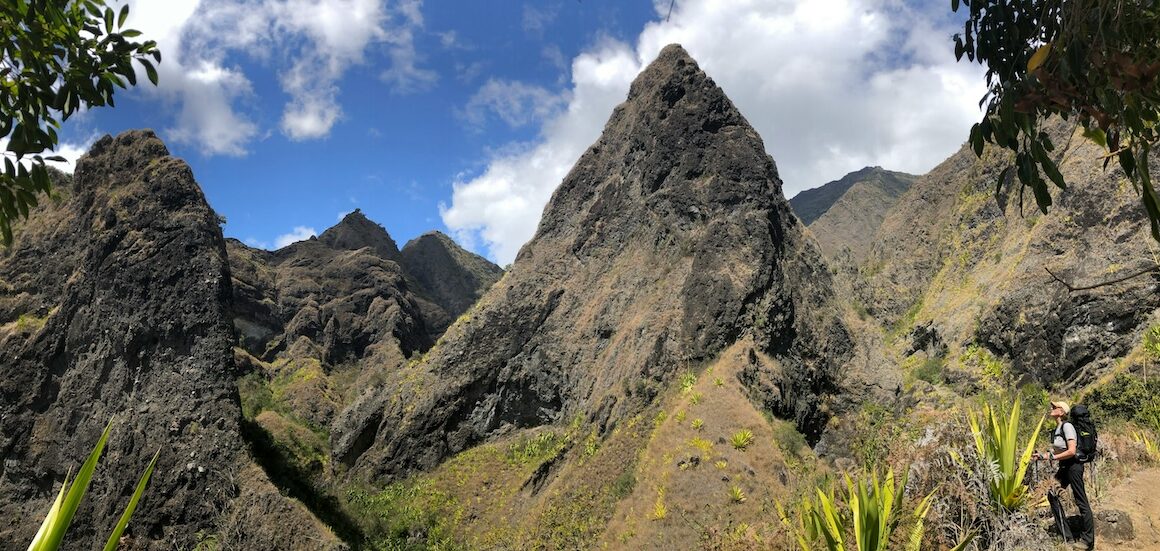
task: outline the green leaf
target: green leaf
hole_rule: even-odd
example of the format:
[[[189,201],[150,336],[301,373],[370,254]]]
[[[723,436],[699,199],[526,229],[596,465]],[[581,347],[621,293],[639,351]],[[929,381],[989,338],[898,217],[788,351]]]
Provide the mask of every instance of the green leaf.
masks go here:
[[[1086,139],[1087,138],[1103,148],[1107,149],[1107,137],[1103,130],[1097,127],[1085,128],[1083,135]]]
[[[129,14],[129,5],[127,4],[121,8],[118,18],[117,27],[120,28],[124,25],[127,18]]]
[[[148,465],[137,485],[128,505],[117,523],[106,544],[104,551],[116,551],[121,537],[145,490],[160,454],[160,448],[159,448]]]
[[[972,149],[976,155],[976,156],[981,158],[984,146],[984,141],[981,129],[980,124],[976,123],[971,127],[969,138]]]
[[[105,445],[114,422],[110,420],[96,445],[79,471],[76,478],[71,485],[58,512],[58,516],[51,529],[46,535],[42,549],[49,550],[54,550],[58,549],[73,516],[87,490],[97,463]],[[10,240],[10,236],[5,239]]]
[[[1038,141],[1033,142],[1032,151],[1044,172],[1055,185],[1061,189],[1066,189],[1066,185],[1064,181],[1063,177],[1054,161],[1046,153]]]
[[[146,59],[139,59],[140,63],[144,66],[149,80],[155,87],[158,83],[158,74],[153,64]]]

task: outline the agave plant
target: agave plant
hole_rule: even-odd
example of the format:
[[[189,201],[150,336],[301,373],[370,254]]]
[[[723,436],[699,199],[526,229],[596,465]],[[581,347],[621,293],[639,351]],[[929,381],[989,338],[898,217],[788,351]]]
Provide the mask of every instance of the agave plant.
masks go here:
[[[991,465],[992,474],[989,486],[992,499],[1000,508],[1011,511],[1020,507],[1026,502],[1028,486],[1023,483],[1035,443],[1035,437],[1042,427],[1045,417],[1041,417],[1035,428],[1027,434],[1026,444],[1019,446],[1020,399],[1016,398],[1009,414],[1004,418],[1004,412],[996,411],[988,403],[985,407],[981,425],[973,411],[968,416],[977,451],[982,459]],[[957,454],[951,454],[961,464]]]
[[[113,423],[111,419],[96,445],[70,485],[67,475],[58,495],[30,545],[27,551],[55,551],[60,545],[75,513],[88,487],[97,463],[107,441]],[[147,485],[160,453],[160,448],[155,454],[139,481],[127,506],[104,546],[104,551],[115,551],[122,535]]]
[[[892,470],[888,472],[881,482],[875,473],[868,481],[857,481],[846,475],[846,509],[839,506],[838,497],[833,489],[818,489],[816,499],[802,500],[795,524],[791,521],[780,503],[775,504],[782,522],[796,538],[803,551],[825,548],[829,551],[846,551],[848,543],[853,543],[856,551],[885,551],[902,517],[904,490],[908,473],[904,470],[897,484]],[[910,513],[914,521],[907,542],[906,551],[919,551],[925,529],[924,520],[930,509],[934,493],[924,496]],[[953,551],[961,551],[972,540],[973,534],[957,545]],[[852,534],[854,542],[848,542]]]

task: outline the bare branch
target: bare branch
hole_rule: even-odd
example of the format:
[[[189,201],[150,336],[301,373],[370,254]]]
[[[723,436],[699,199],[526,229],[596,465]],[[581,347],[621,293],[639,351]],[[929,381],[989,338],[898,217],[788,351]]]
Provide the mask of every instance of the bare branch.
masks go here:
[[[1094,289],[1122,282],[1152,272],[1160,270],[1160,265],[1154,264],[1147,267],[1124,276],[1108,281],[1086,286],[1075,286],[1061,278],[1048,268],[1044,267],[1051,277],[1064,286],[1071,292],[1081,291]]]

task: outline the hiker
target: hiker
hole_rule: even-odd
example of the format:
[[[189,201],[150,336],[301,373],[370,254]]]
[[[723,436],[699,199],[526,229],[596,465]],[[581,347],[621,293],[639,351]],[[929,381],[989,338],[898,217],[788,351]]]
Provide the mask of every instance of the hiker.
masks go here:
[[[1059,468],[1055,476],[1063,489],[1070,488],[1082,518],[1082,530],[1077,536],[1076,549],[1094,550],[1095,535],[1093,515],[1088,500],[1084,483],[1084,464],[1076,459],[1077,435],[1075,427],[1065,420],[1070,412],[1069,403],[1062,401],[1052,401],[1050,415],[1058,423],[1053,436],[1052,451],[1042,454],[1038,453],[1032,454],[1035,460],[1048,460],[1059,461]]]

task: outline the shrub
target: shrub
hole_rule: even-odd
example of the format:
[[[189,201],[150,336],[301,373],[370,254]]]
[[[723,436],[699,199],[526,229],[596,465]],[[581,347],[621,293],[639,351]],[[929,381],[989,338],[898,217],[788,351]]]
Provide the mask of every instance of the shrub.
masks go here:
[[[971,412],[968,417],[974,439],[976,450],[981,458],[992,466],[992,474],[989,484],[990,493],[995,504],[1008,511],[1016,509],[1025,502],[1027,490],[1024,480],[1036,439],[1046,417],[1041,416],[1036,426],[1026,437],[1026,444],[1019,446],[1020,410],[1020,400],[1017,396],[1009,413],[1001,410],[997,411],[987,404],[984,409],[982,422]],[[960,465],[966,468],[960,459]]]
[[[714,380],[714,385],[718,387],[722,387],[724,384],[723,378],[719,377],[715,377]]]
[[[913,370],[913,375],[917,380],[921,380],[934,385],[943,383],[943,369],[945,365],[945,359],[937,356],[932,356],[927,358]]]
[[[1141,379],[1125,373],[1120,373],[1108,383],[1092,390],[1087,396],[1085,400],[1094,418],[1101,423],[1117,419],[1133,422],[1160,433],[1160,400],[1154,399],[1160,392],[1160,380],[1154,379],[1146,383]]]
[[[679,382],[682,393],[687,393],[691,391],[696,382],[696,375],[691,372],[686,372],[681,375]]]
[[[691,428],[695,430],[701,430],[703,427],[703,421],[701,418],[697,418],[693,420],[691,424]]]
[[[752,442],[754,438],[753,432],[748,429],[741,429],[733,434],[730,439],[730,443],[735,449],[742,450],[746,449]]]
[[[804,435],[798,431],[792,423],[780,421],[775,423],[774,430],[774,440],[778,446],[785,453],[793,457],[798,457],[801,452],[802,448],[808,445]]]
[[[690,398],[690,404],[695,406],[695,405],[699,404],[704,395],[698,392],[693,392]]]

